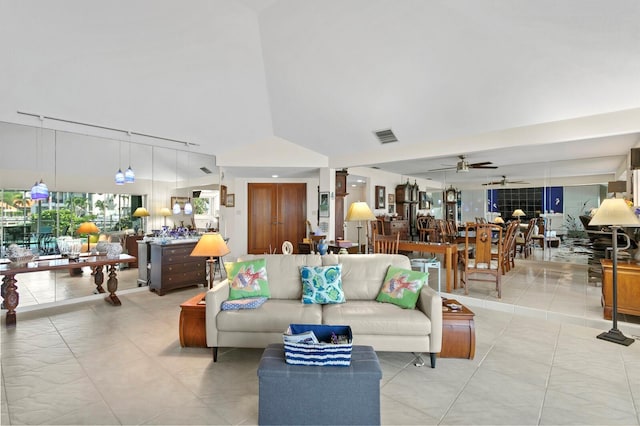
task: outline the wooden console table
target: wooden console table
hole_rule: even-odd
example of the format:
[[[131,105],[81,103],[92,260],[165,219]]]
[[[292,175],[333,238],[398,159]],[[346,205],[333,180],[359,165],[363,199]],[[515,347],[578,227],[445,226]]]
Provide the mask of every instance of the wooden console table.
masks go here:
[[[103,266],[107,266],[109,271],[109,278],[107,282],[107,289],[109,293],[105,299],[114,306],[122,305],[116,293],[118,283],[116,269],[116,264],[134,262],[137,258],[122,253],[118,258],[109,258],[105,256],[91,256],[83,255],[77,260],[71,261],[60,256],[40,256],[37,260],[24,264],[14,264],[5,259],[0,262],[0,273],[3,277],[1,294],[4,306],[7,310],[5,327],[16,325],[16,310],[19,303],[19,294],[17,290],[17,284],[16,275],[22,273],[68,269],[75,267],[81,268],[86,266],[94,268],[94,282],[99,293],[105,293],[102,284],[104,280]]]
[[[622,262],[618,261],[617,266],[617,294],[617,299],[618,313],[623,313],[638,316],[640,316],[640,264],[633,262]],[[604,308],[603,315],[605,319],[612,319],[613,303],[613,294],[612,290],[613,280],[613,267],[611,259],[601,259],[601,263],[603,271],[602,280],[602,293],[604,304]]]
[[[181,311],[179,321],[179,333],[180,343],[182,347],[207,347],[206,342],[206,326],[205,322],[206,314],[206,305],[204,302],[205,293],[201,293],[180,305]]]
[[[475,354],[475,336],[474,313],[465,306],[453,299],[443,300],[443,310],[442,314],[443,320],[442,348],[439,355],[442,359],[448,357],[473,359]],[[454,311],[445,306],[452,303],[462,306],[461,310]]]
[[[457,288],[458,276],[457,268],[458,258],[458,252],[456,244],[442,243],[432,243],[404,240],[400,240],[398,247],[399,251],[405,251],[425,253],[433,253],[444,254],[446,271],[446,292],[451,292],[452,288]]]

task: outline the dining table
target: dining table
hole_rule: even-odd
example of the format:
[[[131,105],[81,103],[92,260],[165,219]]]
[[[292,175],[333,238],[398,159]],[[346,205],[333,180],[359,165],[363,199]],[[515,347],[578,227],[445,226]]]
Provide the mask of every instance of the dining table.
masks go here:
[[[16,277],[18,274],[88,267],[92,268],[97,293],[107,293],[102,286],[104,279],[104,273],[103,269],[106,265],[108,272],[107,289],[109,293],[104,300],[115,306],[120,306],[121,302],[116,294],[118,285],[117,274],[117,265],[124,263],[128,264],[136,261],[136,257],[121,253],[118,257],[110,257],[106,255],[93,255],[88,253],[80,255],[77,259],[71,259],[60,255],[38,256],[31,261],[18,263],[12,262],[8,259],[0,259],[0,276],[3,276],[2,281],[1,292],[3,308],[7,309],[5,327],[15,326],[17,321],[16,312],[19,302],[19,296]]]
[[[443,254],[446,271],[446,291],[451,292],[452,288],[458,288],[458,273],[457,269],[458,257],[458,248],[456,244],[446,243],[435,243],[407,240],[399,240],[398,245],[398,251]]]

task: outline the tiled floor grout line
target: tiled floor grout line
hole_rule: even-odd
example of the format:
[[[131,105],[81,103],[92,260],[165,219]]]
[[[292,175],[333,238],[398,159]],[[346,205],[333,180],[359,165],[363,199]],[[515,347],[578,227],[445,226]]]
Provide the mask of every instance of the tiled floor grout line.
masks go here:
[[[555,364],[555,360],[563,325],[561,324],[558,328],[554,345],[553,354],[551,362],[547,376],[545,380],[545,389],[544,393],[539,410],[537,424],[540,425],[542,420],[542,416],[546,400],[552,372]]]

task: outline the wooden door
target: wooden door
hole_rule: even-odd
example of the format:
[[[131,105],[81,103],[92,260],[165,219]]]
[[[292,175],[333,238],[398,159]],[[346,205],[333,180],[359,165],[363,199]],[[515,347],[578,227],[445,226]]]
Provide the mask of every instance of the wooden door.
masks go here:
[[[249,183],[248,188],[248,253],[254,254],[273,253],[280,253],[283,241],[289,241],[296,247],[297,243],[301,242],[306,235],[306,183],[284,183],[280,184],[268,183]]]

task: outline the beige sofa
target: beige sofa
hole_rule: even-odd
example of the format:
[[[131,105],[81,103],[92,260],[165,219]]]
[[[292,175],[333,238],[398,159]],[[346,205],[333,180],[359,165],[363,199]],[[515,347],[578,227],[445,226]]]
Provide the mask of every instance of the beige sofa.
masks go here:
[[[352,328],[353,345],[368,345],[379,351],[430,353],[431,368],[435,367],[436,354],[441,351],[442,335],[442,304],[440,296],[428,286],[423,286],[415,309],[404,309],[389,303],[380,303],[375,300],[390,265],[410,269],[410,261],[406,256],[389,254],[331,255],[244,255],[237,261],[266,258],[267,277],[271,295],[270,299],[257,309],[231,310],[221,311],[221,303],[228,298],[229,288],[227,279],[217,284],[206,293],[206,326],[207,346],[213,348],[213,360],[217,362],[217,352],[219,347],[263,348],[272,343],[282,343],[282,335],[290,323],[348,325]],[[302,287],[299,268],[304,265],[313,266],[334,265],[342,263],[342,284],[347,303],[322,305],[302,303]]]

